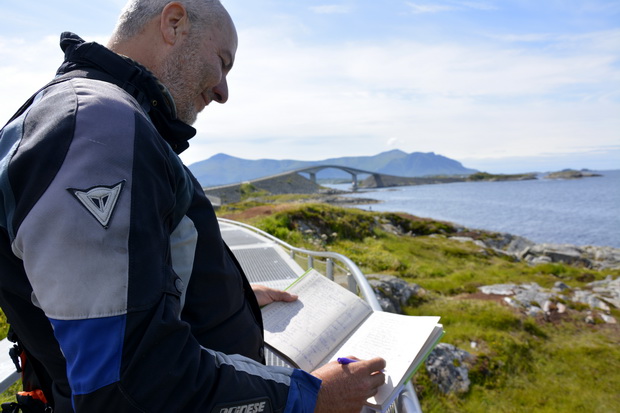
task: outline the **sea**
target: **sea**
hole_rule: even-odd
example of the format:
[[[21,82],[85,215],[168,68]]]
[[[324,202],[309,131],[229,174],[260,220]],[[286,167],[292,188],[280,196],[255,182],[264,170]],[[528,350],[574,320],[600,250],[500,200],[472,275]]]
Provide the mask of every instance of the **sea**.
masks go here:
[[[467,228],[503,232],[521,236],[538,243],[570,244],[580,246],[590,245],[620,248],[620,170],[607,171],[591,171],[602,176],[576,179],[545,179],[541,176],[537,180],[517,181],[473,182],[413,186],[370,190],[360,190],[347,196],[358,198],[370,198],[381,202],[355,205],[359,208],[375,211],[405,212],[416,216],[448,221]],[[329,185],[338,189],[350,189],[351,185]]]

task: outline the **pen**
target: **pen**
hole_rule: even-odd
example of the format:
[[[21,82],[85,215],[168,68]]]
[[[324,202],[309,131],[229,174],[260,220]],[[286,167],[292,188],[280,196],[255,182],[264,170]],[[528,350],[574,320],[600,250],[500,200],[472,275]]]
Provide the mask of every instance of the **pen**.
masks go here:
[[[344,357],[339,357],[341,358],[337,358],[337,360],[339,364],[346,365],[352,363],[360,361],[358,360],[352,359]]]

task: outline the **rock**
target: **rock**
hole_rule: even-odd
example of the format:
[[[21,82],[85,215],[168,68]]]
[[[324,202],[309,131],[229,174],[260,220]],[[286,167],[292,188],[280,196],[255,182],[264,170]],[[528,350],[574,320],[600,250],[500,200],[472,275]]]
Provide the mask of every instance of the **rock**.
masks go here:
[[[517,292],[520,287],[515,284],[497,284],[495,285],[479,287],[479,290],[485,294],[508,295],[513,295]]]
[[[395,235],[403,235],[402,231],[397,227],[389,223],[383,223],[385,224],[381,224],[381,229],[386,232]]]
[[[424,294],[424,290],[417,284],[411,284],[397,277],[385,275],[376,275],[367,275],[369,283],[372,287],[383,310],[394,313],[402,314],[402,306],[407,304],[412,297]]]
[[[540,263],[540,259],[546,262],[559,262],[574,265],[582,265],[588,268],[592,266],[591,262],[585,255],[583,250],[576,246],[563,244],[537,244],[529,248],[524,258],[528,261],[534,263]]]
[[[616,319],[612,316],[607,314],[604,314],[600,313],[599,315],[604,322],[608,324],[615,324],[617,323]]]
[[[552,298],[552,293],[544,291],[539,285],[535,283],[522,285],[513,298],[515,301],[520,302],[522,306],[527,307],[525,308],[532,306],[534,303],[540,306],[545,302]]]
[[[505,302],[510,306],[516,308],[520,308],[520,304],[511,298],[509,297],[504,297],[504,302]]]
[[[612,276],[607,276],[605,280],[592,282],[587,285],[598,298],[606,303],[620,309],[620,276],[615,281]]]
[[[470,237],[452,236],[454,237],[449,237],[449,239],[460,242],[473,242],[474,240],[474,239]]]
[[[606,269],[620,269],[620,249],[618,248],[599,246],[587,246],[582,249],[592,261],[597,269],[605,270]]]
[[[589,246],[579,247],[574,245],[560,244],[537,244],[525,238],[504,233],[493,233],[492,237],[483,239],[487,248],[490,248],[501,254],[506,254],[519,260],[523,260],[535,265],[555,262],[564,263],[572,265],[581,265],[589,268],[602,269],[620,269],[620,248],[616,248],[603,246]]]
[[[583,290],[578,290],[574,292],[572,300],[576,302],[589,305],[593,309],[599,309],[609,313],[610,307],[606,303],[600,299],[598,295],[592,292]]]
[[[536,244],[525,238],[506,233],[496,233],[493,238],[485,239],[485,244],[491,248],[514,256],[519,257],[529,248]]]
[[[555,283],[553,289],[555,291],[561,292],[570,289],[570,287],[563,282],[559,281]]]
[[[531,306],[527,309],[526,313],[528,316],[533,317],[544,314],[544,311],[539,307],[535,306]]]
[[[375,294],[377,295],[377,299],[383,311],[397,314],[401,314],[402,310],[401,308],[397,308],[391,299],[388,298],[383,296],[379,296],[375,289]]]
[[[552,258],[545,256],[540,256],[536,257],[530,257],[530,259],[528,260],[530,264],[534,265],[545,264],[553,262]]]
[[[467,242],[471,242],[482,248],[488,248],[488,246],[483,242],[479,240],[474,240],[474,239],[470,237],[455,236],[453,237],[449,237],[449,239],[460,242],[464,243]]]
[[[430,378],[439,388],[444,394],[453,393],[468,393],[471,382],[468,376],[469,370],[467,366],[473,357],[467,352],[447,343],[439,343],[430,354],[425,365]]]
[[[562,314],[566,312],[567,308],[563,302],[570,301],[587,305],[592,310],[598,310],[609,316],[612,307],[620,308],[620,277],[614,280],[610,275],[605,280],[592,282],[586,285],[584,289],[574,289],[562,282],[556,282],[551,290],[545,289],[534,283],[520,285],[512,284],[501,284],[479,287],[480,291],[486,294],[504,295],[504,302],[512,307],[519,309],[529,316],[535,317],[541,314],[547,316],[555,312]],[[590,323],[595,322],[592,316],[585,320]]]

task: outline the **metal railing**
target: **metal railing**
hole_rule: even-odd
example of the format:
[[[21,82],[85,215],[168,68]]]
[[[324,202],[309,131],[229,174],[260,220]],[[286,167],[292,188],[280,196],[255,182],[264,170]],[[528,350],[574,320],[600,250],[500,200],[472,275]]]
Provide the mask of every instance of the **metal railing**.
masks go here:
[[[267,238],[285,249],[293,259],[300,263],[299,257],[302,256],[301,263],[305,263],[308,269],[311,267],[317,269],[320,273],[322,268],[317,268],[317,263],[318,259],[324,259],[321,263],[325,267],[324,275],[333,280],[336,278],[336,271],[339,269],[344,271],[347,279],[347,286],[349,290],[357,294],[359,293],[371,307],[374,311],[383,311],[370,284],[364,275],[355,263],[350,259],[342,254],[326,251],[314,251],[295,247],[272,235],[251,225],[223,218],[217,218],[220,222],[244,228]],[[393,413],[422,413],[419,402],[411,381],[405,387],[405,389],[388,412]],[[371,409],[365,409],[362,413],[371,412]]]
[[[346,271],[347,279],[347,283],[350,290],[357,294],[358,290],[374,311],[383,311],[372,289],[364,275],[354,262],[344,255],[337,253],[325,251],[314,251],[295,247],[264,231],[250,225],[235,221],[223,218],[218,218],[218,221],[237,226],[253,231],[270,240],[278,244],[290,253],[291,258],[297,259],[299,255],[305,255],[307,260],[307,268],[311,267],[320,270],[320,268],[316,268],[317,261],[316,258],[321,258],[325,259],[324,265],[326,269],[324,275],[333,280],[335,279],[336,262],[340,262]]]

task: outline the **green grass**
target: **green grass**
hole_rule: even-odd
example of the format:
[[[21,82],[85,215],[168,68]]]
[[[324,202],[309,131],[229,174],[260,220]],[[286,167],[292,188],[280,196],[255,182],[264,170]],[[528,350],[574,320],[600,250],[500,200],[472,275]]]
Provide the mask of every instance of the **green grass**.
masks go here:
[[[431,383],[425,371],[420,371],[415,378],[424,413],[439,412],[558,412],[603,412],[620,411],[620,400],[617,395],[620,384],[620,333],[616,326],[598,325],[593,326],[585,324],[581,316],[569,316],[557,325],[526,317],[512,309],[495,302],[488,301],[456,299],[452,297],[441,297],[406,310],[411,315],[441,315],[446,333],[444,341],[449,342],[477,357],[472,364],[469,375],[472,385],[469,393],[458,396],[453,395],[445,396]],[[475,349],[471,349],[471,342],[478,343]]]
[[[378,273],[395,275],[423,287],[427,292],[424,298],[412,301],[405,311],[412,315],[440,315],[446,331],[443,341],[453,344],[475,356],[470,366],[471,387],[469,393],[444,395],[430,380],[424,368],[413,378],[424,413],[465,412],[620,412],[620,329],[619,325],[589,324],[584,323],[584,306],[568,303],[571,309],[561,320],[552,322],[531,318],[500,302],[473,298],[479,286],[502,283],[537,283],[547,289],[559,280],[573,288],[579,288],[592,281],[604,279],[607,275],[620,276],[620,271],[598,271],[556,263],[531,266],[481,248],[473,243],[461,243],[446,238],[455,231],[449,224],[419,219],[400,214],[382,214],[318,204],[296,205],[267,217],[250,219],[251,223],[297,246],[335,251],[347,255],[367,274]],[[384,231],[381,225],[386,223],[401,227],[405,233],[418,226],[411,236],[397,236]],[[487,233],[473,233],[478,238],[493,237]],[[319,240],[317,233],[331,234],[328,238]],[[614,309],[611,314],[620,320],[620,310]],[[314,233],[303,232],[304,228],[313,228]],[[471,342],[478,343],[474,349]]]

